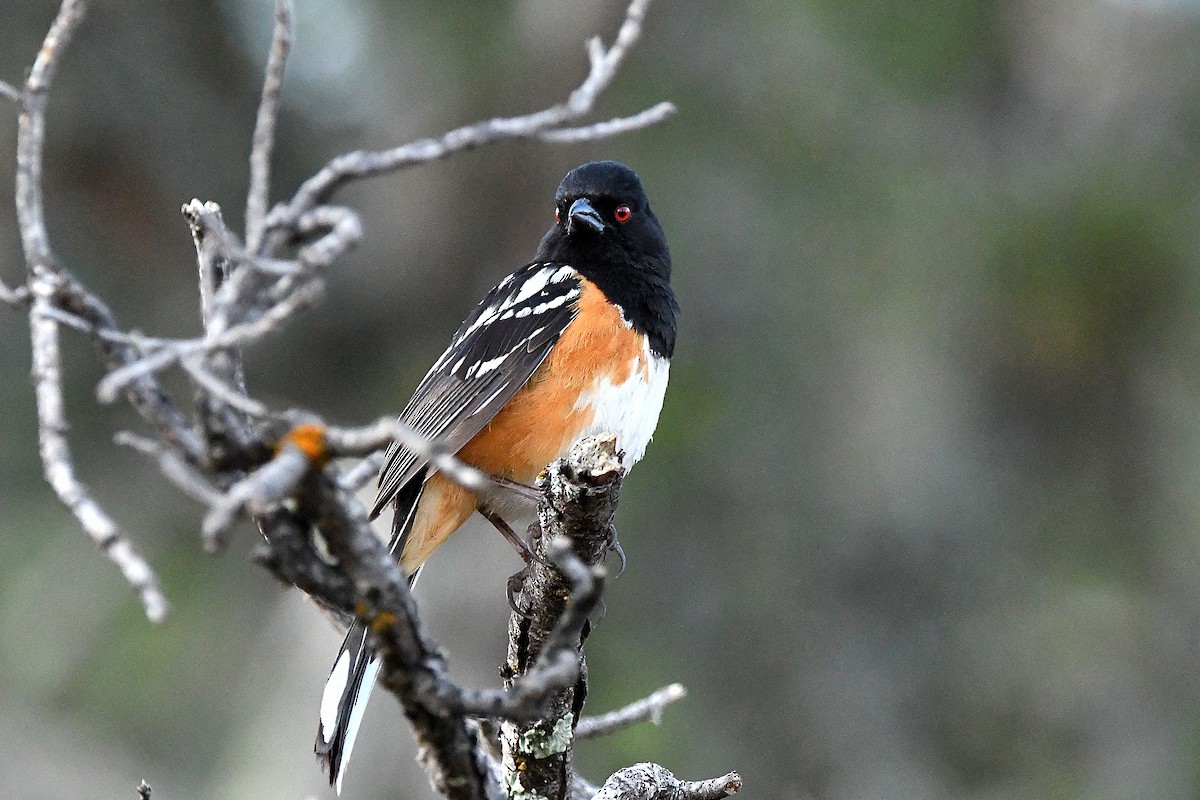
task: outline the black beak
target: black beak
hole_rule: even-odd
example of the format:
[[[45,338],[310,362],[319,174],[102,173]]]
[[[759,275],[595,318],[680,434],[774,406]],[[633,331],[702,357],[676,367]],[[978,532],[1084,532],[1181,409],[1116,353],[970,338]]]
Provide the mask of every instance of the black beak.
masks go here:
[[[585,225],[596,233],[602,232],[606,227],[600,215],[585,198],[580,198],[573,203],[568,211],[567,230],[568,234],[574,233],[577,225]]]

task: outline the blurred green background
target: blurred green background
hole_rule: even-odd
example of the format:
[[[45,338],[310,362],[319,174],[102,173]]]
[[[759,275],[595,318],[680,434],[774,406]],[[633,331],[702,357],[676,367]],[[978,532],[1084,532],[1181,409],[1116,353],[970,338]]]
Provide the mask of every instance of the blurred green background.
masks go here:
[[[618,158],[639,170],[671,241],[682,319],[671,385],[655,444],[626,485],[619,521],[630,568],[608,591],[608,614],[589,642],[593,711],[606,710],[677,679],[692,692],[664,721],[581,746],[580,765],[592,780],[641,759],[698,779],[739,768],[750,798],[1200,798],[1200,234],[1200,2],[1119,0],[935,2],[657,0],[642,40],[599,112],[603,118],[670,98],[681,112],[666,126],[578,147],[512,142],[350,188],[337,198],[363,211],[366,242],[338,266],[323,306],[248,355],[252,389],[272,402],[304,404],[347,424],[397,410],[468,309],[493,281],[532,256],[561,174],[587,159]],[[94,551],[39,478],[25,320],[0,307],[0,721],[0,795],[13,799],[128,798],[144,776],[163,800],[329,797],[310,752],[320,691],[339,637],[305,601],[247,563],[249,527],[223,558],[201,554],[199,513],[144,462],[110,444],[113,431],[141,425],[129,410],[95,405],[96,363],[86,343],[68,336],[70,431],[81,473],[159,570],[175,609],[165,626],[150,627],[114,569]],[[97,1],[51,95],[47,180],[49,231],[64,261],[109,298],[124,323],[158,335],[197,331],[195,256],[178,207],[193,197],[221,202],[228,220],[241,221],[249,139],[272,14],[270,0]],[[298,39],[285,90],[274,194],[278,200],[338,151],[388,146],[489,116],[533,110],[562,98],[585,74],[584,40],[616,31],[621,1],[435,2],[431,0],[299,0]],[[423,609],[462,680],[495,686],[504,648],[504,580],[520,563],[487,525],[471,525],[438,554],[418,588]],[[383,694],[373,702],[345,789],[353,799],[428,796],[399,707]],[[0,77],[20,81],[56,8],[51,0],[0,3]],[[11,283],[22,274],[11,199],[0,196],[0,274]],[[15,113],[1,108],[0,164],[13,162]]]

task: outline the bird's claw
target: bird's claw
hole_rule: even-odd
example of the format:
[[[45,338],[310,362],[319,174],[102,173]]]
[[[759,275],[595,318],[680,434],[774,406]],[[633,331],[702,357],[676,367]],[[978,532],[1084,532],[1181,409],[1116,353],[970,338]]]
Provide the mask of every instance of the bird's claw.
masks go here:
[[[610,524],[608,533],[609,533],[607,548],[608,552],[615,552],[619,558],[620,566],[615,578],[621,576],[627,567],[627,558],[623,548],[617,538],[617,533],[615,525]]]
[[[509,606],[515,614],[523,618],[528,619],[532,619],[532,612],[523,610],[519,606],[518,598],[522,590],[529,571],[527,566],[508,578],[506,586],[506,594]]]

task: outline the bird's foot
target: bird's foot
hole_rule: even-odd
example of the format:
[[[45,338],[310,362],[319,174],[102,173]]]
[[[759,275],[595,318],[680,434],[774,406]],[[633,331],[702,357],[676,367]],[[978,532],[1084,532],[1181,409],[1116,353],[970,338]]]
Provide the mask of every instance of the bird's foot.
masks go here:
[[[625,570],[627,566],[627,559],[624,550],[617,537],[617,531],[615,525],[610,524],[608,534],[607,552],[616,552],[620,562],[620,567],[615,577],[619,577]]]
[[[519,605],[519,598],[524,586],[524,582],[528,576],[529,570],[528,565],[526,567],[509,577],[506,586],[506,592],[508,603],[513,612],[519,616],[528,619],[532,619],[532,612],[521,609]]]

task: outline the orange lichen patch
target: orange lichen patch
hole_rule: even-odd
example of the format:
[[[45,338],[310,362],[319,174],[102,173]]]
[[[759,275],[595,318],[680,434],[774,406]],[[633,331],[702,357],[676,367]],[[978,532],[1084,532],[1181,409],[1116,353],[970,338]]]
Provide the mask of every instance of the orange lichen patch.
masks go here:
[[[478,500],[475,494],[438,473],[427,480],[424,486],[413,525],[401,557],[402,566],[410,575],[452,534],[466,521],[476,508]]]
[[[322,467],[329,461],[330,457],[325,441],[325,432],[322,427],[310,424],[297,425],[281,439],[277,448],[277,453],[286,443],[292,443],[300,449],[314,466]]]
[[[617,385],[629,379],[635,364],[645,361],[640,336],[626,326],[619,313],[591,281],[583,279],[577,317],[569,326],[546,360],[528,381],[501,410],[458,454],[460,458],[490,474],[530,484],[548,463],[561,456],[592,421],[594,414],[590,408],[577,408],[579,397],[604,379]]]
[[[397,617],[394,613],[386,611],[382,611],[371,620],[371,629],[377,634],[382,634],[388,631],[397,622]]]

